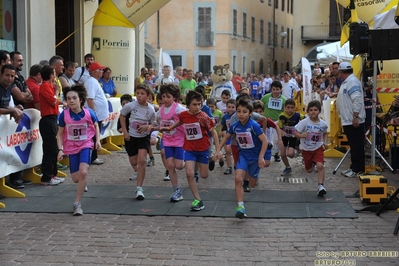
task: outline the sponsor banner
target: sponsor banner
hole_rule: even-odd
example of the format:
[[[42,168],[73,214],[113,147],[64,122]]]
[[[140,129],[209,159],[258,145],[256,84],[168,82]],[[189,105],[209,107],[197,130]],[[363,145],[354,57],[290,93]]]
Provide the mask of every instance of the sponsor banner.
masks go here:
[[[92,52],[98,62],[103,65],[111,68],[112,72],[112,78],[119,94],[133,94],[134,90],[134,84],[135,76],[134,78],[135,56],[135,31],[133,28],[121,27],[93,26],[92,31]]]
[[[303,102],[306,107],[308,104],[312,99],[312,87],[311,83],[312,75],[312,69],[311,69],[309,61],[305,58],[302,58],[301,62],[302,68],[303,92]]]
[[[356,11],[359,19],[367,23],[373,22],[374,16],[382,12],[386,12],[387,11],[398,3],[398,0],[354,0],[355,8]],[[349,6],[350,2],[350,0],[337,0],[339,4],[340,4],[345,8]]]
[[[108,118],[102,121],[102,128],[100,134],[100,139],[103,139],[107,137],[112,136],[123,135],[117,131],[117,123],[119,119],[120,110],[122,109],[119,98],[112,97],[114,98],[107,98],[108,102],[108,108],[109,114]]]
[[[30,168],[40,164],[42,159],[42,139],[39,130],[40,111],[33,109],[26,109],[22,120],[21,120],[20,124],[16,124],[13,118],[11,120],[9,115],[0,115],[0,126],[1,130],[0,137],[0,177],[3,177],[11,173]]]
[[[112,0],[112,1],[122,14],[131,22],[136,26],[142,23],[163,6],[171,0]]]

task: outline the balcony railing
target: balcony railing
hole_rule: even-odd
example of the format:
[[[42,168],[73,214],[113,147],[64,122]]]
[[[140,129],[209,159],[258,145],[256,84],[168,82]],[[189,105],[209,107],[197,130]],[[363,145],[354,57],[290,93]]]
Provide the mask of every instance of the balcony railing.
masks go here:
[[[301,26],[301,38],[303,42],[310,41],[322,41],[326,40],[331,41],[336,41],[340,39],[341,31],[341,26],[338,24],[335,24],[331,25],[307,25]]]
[[[196,45],[199,46],[213,46],[214,44],[214,32],[209,30],[198,30],[196,36]]]

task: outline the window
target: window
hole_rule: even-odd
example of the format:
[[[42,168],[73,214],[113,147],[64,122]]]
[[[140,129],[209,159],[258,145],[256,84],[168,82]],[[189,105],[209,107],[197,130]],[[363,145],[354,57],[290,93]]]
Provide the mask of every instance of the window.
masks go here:
[[[289,13],[290,7],[290,0],[287,0],[287,13]]]
[[[275,8],[276,9],[278,9],[278,1],[280,0],[274,0]]]
[[[252,17],[251,20],[251,36],[252,42],[255,42],[255,17]]]
[[[251,62],[251,73],[255,73],[255,62],[253,59]]]
[[[277,39],[278,25],[276,24],[274,25],[273,40],[273,45],[276,46],[277,46],[278,41]]]
[[[184,65],[182,63],[182,56],[178,55],[170,55],[172,62],[172,63],[174,67],[180,66]]]
[[[268,0],[268,5],[271,6],[271,0]]]
[[[209,73],[211,70],[211,56],[209,55],[199,55],[198,60],[199,58],[198,65],[198,71],[202,72],[203,73]]]
[[[294,40],[293,35],[293,29],[291,29],[291,41],[290,48],[293,49],[293,38]]]
[[[237,36],[237,11],[235,8],[233,11],[233,36]]]
[[[260,0],[261,3],[264,3],[264,0]]]
[[[289,48],[290,46],[290,30],[291,29],[287,28],[287,41],[286,48]]]
[[[291,14],[293,14],[293,0],[291,0]]]
[[[198,26],[197,41],[197,45],[200,46],[212,46],[213,44],[213,37],[211,25],[211,10],[213,10],[209,7],[199,7],[198,10]]]
[[[233,68],[231,69],[236,70],[236,66],[237,56],[235,55],[234,54],[233,58],[232,62],[233,60],[232,64],[233,62]]]
[[[281,47],[283,48],[284,47],[284,43],[285,39],[286,36],[280,36],[281,38]],[[284,31],[284,26],[281,26],[281,33],[285,32]]]
[[[281,10],[284,11],[285,7],[285,0],[282,0],[281,5]]]
[[[243,38],[247,38],[247,14],[245,13],[243,13]]]
[[[246,73],[246,57],[244,56],[242,61],[242,65],[243,69],[242,70],[242,74]]]
[[[268,45],[271,45],[272,43],[272,27],[271,22],[268,22]]]
[[[264,21],[262,20],[260,20],[260,43],[264,44],[262,43],[264,43]]]

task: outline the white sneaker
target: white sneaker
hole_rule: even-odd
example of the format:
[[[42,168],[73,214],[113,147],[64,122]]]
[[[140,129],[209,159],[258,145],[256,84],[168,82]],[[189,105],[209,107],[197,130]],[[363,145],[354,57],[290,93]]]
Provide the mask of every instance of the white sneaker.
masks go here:
[[[314,171],[317,172],[318,172],[317,166],[318,165],[314,164]]]
[[[96,159],[92,162],[90,163],[96,165],[100,165],[104,163],[105,162],[101,159],[98,158]]]
[[[137,188],[135,192],[135,198],[138,200],[144,200],[145,198],[142,188],[140,187],[141,188]]]
[[[129,178],[129,179],[133,181],[136,180],[137,180],[137,172],[134,172],[133,176]]]
[[[351,169],[349,169],[342,171],[341,174],[344,175],[352,171]]]
[[[88,192],[88,188],[89,187],[85,186],[84,192]]]
[[[83,211],[82,209],[81,204],[79,201],[78,203],[74,203],[73,206],[73,216],[79,216],[83,215]]]
[[[322,196],[326,194],[327,193],[325,187],[323,185],[319,185],[318,188],[317,196],[318,194],[318,196]]]
[[[350,178],[356,177],[357,175],[357,173],[352,171],[351,169],[350,171],[345,173],[344,176]]]
[[[65,180],[65,178],[54,176],[53,178],[61,183],[63,183]]]
[[[52,186],[60,184],[60,181],[59,181],[54,178],[53,177],[50,181],[44,182],[42,180],[41,184],[43,185],[47,185]]]

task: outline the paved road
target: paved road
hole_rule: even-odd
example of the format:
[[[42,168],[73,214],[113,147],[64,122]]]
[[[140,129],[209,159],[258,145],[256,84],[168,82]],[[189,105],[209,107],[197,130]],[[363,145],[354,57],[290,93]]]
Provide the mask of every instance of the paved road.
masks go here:
[[[378,217],[373,213],[360,213],[357,219],[254,219],[183,217],[162,217],[103,215],[85,215],[81,217],[74,217],[70,214],[0,213],[0,265],[171,265],[356,265],[399,265],[399,237],[392,234],[399,214],[394,211],[389,211]],[[125,152],[115,152],[109,156],[101,156],[105,161],[104,165],[91,167],[89,175],[89,184],[124,184],[132,187],[132,201],[135,183],[127,179],[132,173]],[[293,177],[308,177],[309,183],[279,183],[277,179],[284,164],[273,162],[268,169],[262,170],[259,189],[294,190],[316,190],[316,174],[306,174],[300,162],[301,158],[295,158],[292,164],[294,170]],[[338,174],[332,176],[332,171],[338,163],[337,159],[326,158],[327,171],[325,183],[327,190],[340,189],[347,195],[354,193],[358,188],[358,179],[348,179]],[[200,180],[199,188],[234,188],[234,177],[223,175],[224,168],[216,167],[207,180]],[[160,163],[160,157],[156,153],[156,165],[148,168],[145,186],[171,186],[162,180],[164,170]],[[386,171],[382,174],[389,179],[388,185],[399,187],[399,176]],[[358,198],[348,199],[356,210],[363,205]],[[179,174],[181,186],[187,186],[183,170]],[[349,163],[348,158],[339,171],[347,167]],[[383,253],[375,253],[371,251],[383,251]]]

